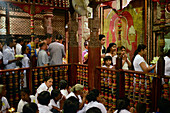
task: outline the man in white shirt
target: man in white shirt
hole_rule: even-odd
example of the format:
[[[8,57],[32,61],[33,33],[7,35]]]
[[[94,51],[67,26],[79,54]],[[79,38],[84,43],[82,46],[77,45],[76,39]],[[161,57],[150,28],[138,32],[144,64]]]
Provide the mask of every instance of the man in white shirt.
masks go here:
[[[123,46],[121,46],[121,50],[122,62],[122,67],[123,65],[122,69],[127,69],[128,71],[129,67],[131,67],[131,63],[127,56],[126,52],[126,48]]]
[[[22,37],[18,37],[16,47],[16,53],[17,55],[21,55],[22,53],[22,49],[21,51],[22,47],[22,46],[24,42]]]

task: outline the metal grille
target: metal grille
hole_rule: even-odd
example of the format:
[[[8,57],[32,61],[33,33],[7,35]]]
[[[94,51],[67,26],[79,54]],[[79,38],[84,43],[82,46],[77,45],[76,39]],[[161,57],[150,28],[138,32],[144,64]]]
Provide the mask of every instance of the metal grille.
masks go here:
[[[6,33],[5,23],[6,19],[3,15],[1,18],[0,16],[0,35],[5,35]]]

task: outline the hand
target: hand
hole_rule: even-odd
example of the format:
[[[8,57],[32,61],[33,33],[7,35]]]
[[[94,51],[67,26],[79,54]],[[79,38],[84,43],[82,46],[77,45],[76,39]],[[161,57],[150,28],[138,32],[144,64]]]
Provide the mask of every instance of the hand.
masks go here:
[[[125,60],[126,62],[127,58],[127,54],[124,54],[122,58],[122,60]]]

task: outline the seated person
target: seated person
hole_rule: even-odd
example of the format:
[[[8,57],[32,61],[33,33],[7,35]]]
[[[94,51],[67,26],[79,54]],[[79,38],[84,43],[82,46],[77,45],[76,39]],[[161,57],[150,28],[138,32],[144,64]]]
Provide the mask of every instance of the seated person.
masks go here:
[[[22,111],[24,111],[21,113],[39,113],[37,104],[35,103],[31,103],[33,102],[26,104],[25,104]]]
[[[61,94],[66,97],[69,93],[70,92],[68,88],[68,85],[66,80],[62,80],[59,82],[59,86]]]
[[[105,56],[104,59],[104,65],[101,67],[112,68],[113,68],[112,57],[110,56]]]
[[[42,91],[38,96],[37,100],[38,98],[38,105],[39,113],[53,113],[50,111],[50,107],[48,107],[48,105],[50,102],[51,96],[50,98],[50,93],[47,91]]]
[[[54,89],[51,93],[51,98],[50,102],[48,106],[52,109],[53,113],[58,113],[62,110],[64,103],[65,99],[66,100],[64,96],[61,94],[60,90],[56,89]]]
[[[28,88],[25,88],[21,89],[21,99],[18,104],[17,111],[18,112],[23,112],[22,109],[23,111],[23,106],[28,103],[34,102],[35,104],[35,96],[31,95],[30,94],[30,90]]]
[[[96,107],[91,107],[93,108],[88,109],[86,113],[102,113],[100,109]]]

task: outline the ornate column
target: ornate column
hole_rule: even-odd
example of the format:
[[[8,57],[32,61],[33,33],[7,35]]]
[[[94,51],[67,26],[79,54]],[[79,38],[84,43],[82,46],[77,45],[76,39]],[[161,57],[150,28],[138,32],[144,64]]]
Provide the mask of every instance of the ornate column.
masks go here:
[[[45,12],[47,13],[45,14],[44,15],[44,33],[46,34],[47,33],[52,34],[53,33],[52,22],[53,12],[53,8],[51,8]]]
[[[71,63],[76,63],[80,62],[78,60],[78,44],[76,34],[77,34],[78,26],[78,22],[76,20],[76,12],[75,12],[71,14],[71,19],[69,21],[69,48],[68,57],[69,55],[68,62]],[[69,80],[69,85],[75,85],[76,83],[76,78],[77,80],[76,75],[76,71],[77,73],[76,67],[75,65],[71,65],[69,72],[70,73]]]
[[[89,89],[98,88],[99,88],[100,84],[100,76],[96,74],[96,66],[101,66],[101,56],[100,49],[101,51],[101,46],[98,36],[99,29],[100,25],[100,21],[98,15],[98,13],[99,5],[98,5],[94,2],[93,4],[92,2],[93,14],[93,18],[91,19],[89,19],[89,25],[88,23],[91,32],[90,33],[90,41],[88,49],[88,77],[89,81],[88,86],[89,84]]]

